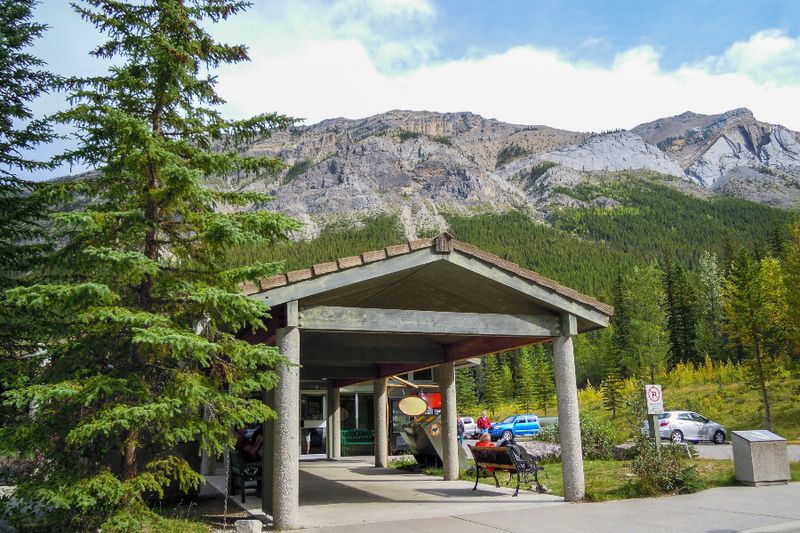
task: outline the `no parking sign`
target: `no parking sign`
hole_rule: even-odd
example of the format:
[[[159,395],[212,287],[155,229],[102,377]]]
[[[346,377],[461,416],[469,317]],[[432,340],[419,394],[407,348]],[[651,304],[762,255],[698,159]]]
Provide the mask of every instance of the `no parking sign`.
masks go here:
[[[648,414],[660,414],[664,413],[663,397],[661,387],[659,384],[649,384],[645,386],[645,395],[647,400]]]

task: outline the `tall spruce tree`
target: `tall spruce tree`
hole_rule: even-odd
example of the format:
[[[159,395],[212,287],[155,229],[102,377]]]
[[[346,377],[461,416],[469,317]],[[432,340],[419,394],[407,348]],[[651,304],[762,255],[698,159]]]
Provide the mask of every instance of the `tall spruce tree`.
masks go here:
[[[33,115],[31,108],[33,101],[54,88],[58,82],[57,78],[43,69],[44,63],[30,53],[29,49],[45,30],[45,26],[33,21],[34,0],[0,0],[0,93],[2,100],[0,107],[0,393],[23,382],[31,362],[27,355],[37,347],[27,333],[26,326],[10,306],[4,292],[16,286],[32,283],[31,271],[42,258],[47,249],[47,239],[42,227],[46,212],[46,202],[37,192],[36,183],[21,176],[32,175],[51,166],[48,162],[34,160],[26,154],[41,144],[53,140],[53,133],[47,120]],[[4,425],[10,415],[5,407],[0,406],[0,425]]]
[[[472,368],[464,368],[456,371],[456,395],[458,412],[462,414],[472,413],[477,408],[477,389],[474,374]]]
[[[96,168],[91,178],[53,185],[66,198],[81,198],[83,208],[58,214],[53,218],[61,245],[49,260],[50,281],[8,291],[8,303],[23,321],[33,324],[37,351],[30,353],[38,368],[26,384],[6,393],[6,402],[20,410],[1,438],[27,457],[45,458],[18,486],[14,498],[39,503],[45,527],[102,531],[157,529],[158,518],[145,505],[146,494],[160,494],[170,482],[187,491],[203,480],[176,449],[177,444],[195,442],[214,457],[233,443],[231,429],[267,419],[275,414],[253,395],[276,384],[275,366],[283,361],[274,347],[246,342],[237,334],[262,330],[269,308],[241,294],[240,283],[276,272],[276,264],[257,264],[232,270],[224,269],[226,251],[233,245],[259,242],[267,246],[298,227],[291,219],[266,211],[247,211],[244,207],[269,200],[264,195],[216,192],[200,186],[202,178],[241,172],[275,172],[283,166],[277,158],[240,156],[247,144],[293,122],[283,115],[263,114],[244,121],[225,120],[215,108],[222,103],[209,72],[220,65],[248,60],[245,47],[216,43],[205,27],[242,11],[248,4],[239,1],[161,0],[134,3],[105,0],[87,0],[75,9],[109,39],[91,54],[114,62],[106,75],[70,81],[71,107],[57,118],[77,131],[78,145],[58,160]],[[28,417],[27,406],[36,405],[35,415]]]
[[[701,358],[698,354],[696,344],[696,317],[694,295],[685,270],[682,265],[674,261],[667,255],[664,260],[664,288],[670,351],[673,361],[679,361],[699,363]]]
[[[533,354],[533,347],[525,347],[519,350],[516,358],[517,362],[515,387],[516,385],[516,393],[515,397],[519,409],[526,413],[529,412],[533,405],[535,388],[534,381],[534,370],[532,358]]]
[[[483,403],[493,416],[498,408],[502,405],[505,397],[502,380],[502,372],[500,362],[496,356],[490,356],[483,359],[486,361],[484,385],[483,396]]]
[[[544,416],[547,416],[547,408],[552,405],[555,399],[555,388],[554,367],[551,354],[544,346],[538,345],[532,349],[531,357],[534,374],[534,396],[537,408],[542,410]]]

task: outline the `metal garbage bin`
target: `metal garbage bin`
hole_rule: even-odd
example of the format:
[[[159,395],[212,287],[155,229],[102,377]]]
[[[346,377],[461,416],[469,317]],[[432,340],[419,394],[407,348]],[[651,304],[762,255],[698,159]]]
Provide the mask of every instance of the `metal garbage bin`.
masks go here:
[[[735,468],[735,478],[739,483],[750,486],[756,486],[786,484],[790,478],[790,472],[786,442],[784,438],[769,431],[763,430],[733,431],[732,443]]]

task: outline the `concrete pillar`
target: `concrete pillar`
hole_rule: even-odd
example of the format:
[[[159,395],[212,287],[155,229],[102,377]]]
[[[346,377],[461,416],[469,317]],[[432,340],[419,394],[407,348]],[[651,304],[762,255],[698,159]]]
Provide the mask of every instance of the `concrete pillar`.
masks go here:
[[[279,530],[295,529],[299,526],[298,521],[299,495],[299,464],[300,440],[298,429],[300,424],[299,408],[300,392],[299,367],[300,355],[300,331],[296,326],[277,329],[277,344],[281,353],[288,361],[290,365],[282,365],[278,368],[279,380],[274,391],[275,408],[277,415],[274,425],[273,477],[272,509],[274,529]]]
[[[262,464],[262,509],[265,513],[272,514],[273,494],[274,459],[275,419],[270,419],[264,422],[263,427]],[[263,402],[270,408],[275,409],[274,389],[264,391]]]
[[[555,382],[556,387],[563,481],[565,500],[572,502],[582,500],[585,493],[585,488],[576,377],[572,335],[578,334],[575,315],[563,315],[562,320],[562,334],[553,341],[554,352]]]
[[[340,405],[340,390],[336,387],[332,387],[328,389],[328,421],[327,425],[328,445],[328,459],[338,460],[341,456],[341,428]]]
[[[442,429],[441,434],[442,442],[443,476],[444,480],[459,480],[459,461],[458,454],[456,388],[455,383],[455,373],[454,362],[439,364],[437,379],[441,394],[441,419]]]
[[[386,378],[380,378],[373,381],[374,423],[374,444],[375,466],[384,468],[388,466],[388,411],[387,382]]]

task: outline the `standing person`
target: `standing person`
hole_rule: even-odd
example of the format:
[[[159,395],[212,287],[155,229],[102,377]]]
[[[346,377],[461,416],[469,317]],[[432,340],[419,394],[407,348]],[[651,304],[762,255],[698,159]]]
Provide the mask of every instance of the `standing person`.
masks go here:
[[[488,430],[491,425],[491,421],[487,417],[486,411],[482,411],[481,417],[478,419],[477,424],[478,429],[481,434],[485,434]]]
[[[463,444],[465,432],[465,427],[463,421],[461,417],[457,417],[457,436],[459,444]]]

